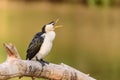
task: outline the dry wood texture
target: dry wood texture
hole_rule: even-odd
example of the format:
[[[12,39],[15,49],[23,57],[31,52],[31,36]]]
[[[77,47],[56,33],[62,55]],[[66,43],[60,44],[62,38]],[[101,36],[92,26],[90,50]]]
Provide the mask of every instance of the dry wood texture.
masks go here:
[[[35,77],[37,78],[43,78],[51,80],[95,80],[95,79],[86,74],[83,73],[69,66],[62,63],[58,65],[56,64],[51,63],[47,64],[45,63],[44,67],[40,62],[34,61],[22,60],[19,55],[17,50],[14,45],[10,44],[4,44],[6,50],[8,54],[7,53],[7,57],[6,61],[1,64],[0,65],[0,80],[5,80],[15,77],[24,77],[22,76],[34,77],[34,78],[32,78],[33,80]]]

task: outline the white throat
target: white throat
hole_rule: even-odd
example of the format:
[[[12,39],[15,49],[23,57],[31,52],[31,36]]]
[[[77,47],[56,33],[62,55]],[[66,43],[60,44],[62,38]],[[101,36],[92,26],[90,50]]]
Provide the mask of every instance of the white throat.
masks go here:
[[[45,37],[49,39],[47,40],[50,40],[52,42],[54,40],[56,35],[54,31],[50,31],[46,33]]]

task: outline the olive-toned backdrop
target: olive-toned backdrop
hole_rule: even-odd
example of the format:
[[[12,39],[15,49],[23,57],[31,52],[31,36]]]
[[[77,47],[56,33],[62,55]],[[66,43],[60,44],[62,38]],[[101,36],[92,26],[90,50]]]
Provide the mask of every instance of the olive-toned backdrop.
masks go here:
[[[44,1],[43,0],[39,1],[34,1],[34,2],[27,0],[23,1],[17,0],[19,1],[13,0],[1,0],[0,3],[0,63],[2,63],[6,58],[6,53],[3,47],[3,43],[13,43],[17,48],[19,52],[22,59],[25,59],[26,54],[26,50],[28,46],[29,43],[33,37],[35,33],[41,31],[42,26],[47,23],[58,18],[61,18],[57,25],[63,25],[63,28],[59,29],[55,31],[57,35],[54,41],[53,47],[50,53],[45,59],[46,60],[50,62],[58,64],[62,62],[71,66],[97,79],[98,80],[119,80],[120,78],[119,76],[120,72],[120,11],[119,6],[115,6],[114,2],[114,6],[110,5],[106,6],[100,6],[96,1],[95,4],[99,6],[94,6],[91,1],[90,4],[89,2],[90,6],[85,2],[74,2],[76,3],[70,2],[63,2],[52,2],[48,0]],[[22,78],[21,80],[30,80],[30,78]],[[105,0],[109,2],[107,3],[113,4],[111,1]],[[14,79],[9,79],[12,80],[18,80],[20,79],[16,78]],[[38,80],[43,80],[41,79],[35,79]]]

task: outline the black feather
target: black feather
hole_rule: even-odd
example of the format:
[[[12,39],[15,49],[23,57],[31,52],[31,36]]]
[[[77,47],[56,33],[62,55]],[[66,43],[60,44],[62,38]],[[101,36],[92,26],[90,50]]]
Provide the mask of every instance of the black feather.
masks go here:
[[[42,44],[44,40],[44,37],[46,36],[43,36],[44,32],[40,32],[36,34],[32,40],[27,50],[27,52],[26,59],[27,59],[31,60],[38,52],[39,51]]]
[[[46,25],[44,25],[42,29],[42,32],[45,33],[46,32],[45,29]]]

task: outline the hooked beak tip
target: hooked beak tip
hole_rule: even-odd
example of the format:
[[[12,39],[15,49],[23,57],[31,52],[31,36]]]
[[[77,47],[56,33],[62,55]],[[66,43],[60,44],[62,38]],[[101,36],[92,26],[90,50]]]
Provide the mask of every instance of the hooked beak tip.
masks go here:
[[[56,18],[55,24],[59,21],[59,17],[57,20]]]

